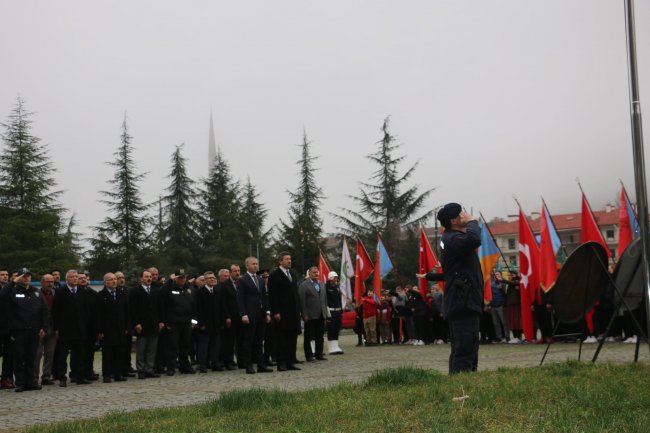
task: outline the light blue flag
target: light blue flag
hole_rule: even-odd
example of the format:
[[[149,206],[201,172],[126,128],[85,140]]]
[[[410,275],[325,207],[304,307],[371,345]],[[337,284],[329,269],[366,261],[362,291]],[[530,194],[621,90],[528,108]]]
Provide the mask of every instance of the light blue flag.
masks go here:
[[[390,259],[381,239],[378,239],[377,250],[379,252],[380,262],[380,275],[382,279],[393,269],[393,265]]]

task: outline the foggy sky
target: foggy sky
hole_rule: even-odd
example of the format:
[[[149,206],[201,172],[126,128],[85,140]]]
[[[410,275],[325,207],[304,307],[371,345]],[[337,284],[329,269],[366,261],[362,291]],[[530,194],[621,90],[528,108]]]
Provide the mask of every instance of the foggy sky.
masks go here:
[[[207,175],[209,113],[212,108],[217,141],[237,178],[244,182],[249,175],[269,211],[268,226],[287,216],[287,191],[295,189],[303,127],[312,143],[313,154],[319,156],[316,178],[326,197],[322,207],[326,232],[336,231],[328,212],[336,212],[339,206],[354,207],[345,194],[358,194],[358,181],[367,181],[375,168],[364,156],[375,151],[383,118],[391,115],[391,130],[403,145],[398,154],[406,156],[402,171],[420,161],[412,180],[423,188],[437,188],[426,205],[431,208],[453,200],[488,218],[516,213],[515,193],[527,213],[540,210],[542,195],[552,213],[580,211],[579,177],[594,210],[616,200],[620,177],[634,196],[626,46],[623,1],[606,0],[506,1],[273,1],[227,2],[205,1],[20,1],[0,2],[0,121],[5,122],[19,94],[26,100],[28,110],[36,112],[33,132],[49,146],[64,207],[78,216],[78,230],[86,234],[104,218],[105,206],[98,202],[114,172],[107,164],[119,145],[120,127],[126,112],[139,171],[149,173],[141,186],[145,202],[154,202],[166,185],[173,148],[183,142],[194,180]],[[641,108],[650,106],[650,3],[636,1]]]

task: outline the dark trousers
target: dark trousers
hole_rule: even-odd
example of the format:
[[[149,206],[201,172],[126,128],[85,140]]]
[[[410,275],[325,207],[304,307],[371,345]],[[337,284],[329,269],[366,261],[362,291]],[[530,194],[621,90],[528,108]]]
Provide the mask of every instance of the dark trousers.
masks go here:
[[[126,338],[127,342],[120,347],[122,347],[121,356],[121,371],[124,375],[127,373],[132,372],[133,368],[132,363],[132,335],[128,334]]]
[[[179,371],[184,372],[190,370],[191,366],[189,359],[191,340],[191,331],[192,329],[190,324],[170,324],[167,329],[168,331],[168,346],[167,367],[168,371],[174,371],[178,364]]]
[[[19,387],[29,387],[34,386],[38,383],[34,379],[34,359],[35,361],[39,340],[38,331],[34,330],[21,330],[12,332],[13,344],[13,363],[15,378],[15,384]]]
[[[304,328],[304,338],[303,347],[305,356],[307,359],[312,358],[315,356],[319,357],[323,357],[323,348],[324,340],[323,342],[324,328],[324,319],[322,318],[306,320]],[[315,355],[312,351],[311,344],[312,339],[315,341]]]
[[[427,320],[426,316],[418,315],[413,317],[415,325],[416,336],[416,340],[424,341],[427,339],[426,334],[427,336],[426,330]]]
[[[250,323],[248,324],[241,323],[241,330],[242,342],[241,347],[242,361],[245,366],[250,366],[254,363],[258,363],[258,367],[265,365],[262,348],[262,343],[264,339],[265,321],[265,313],[261,313],[256,316],[252,315],[249,316]]]
[[[296,357],[296,351],[298,331],[295,329],[284,329],[277,325],[275,329],[276,339],[277,361],[279,365],[289,365],[293,364]]]
[[[225,326],[222,333],[221,346],[221,362],[225,365],[235,364],[235,352],[237,355],[237,364],[244,365],[241,361],[241,322],[239,318],[232,318],[231,325],[230,327]]]
[[[159,336],[157,335],[149,335],[145,336],[141,335],[137,337],[136,346],[136,368],[139,373],[152,373],[154,372]]]
[[[340,330],[342,325],[342,311],[331,311],[331,317],[327,324],[327,337],[328,341],[334,341],[339,339]]]
[[[155,366],[155,370],[160,373],[164,371],[167,359],[168,333],[165,327],[158,333],[158,339],[156,347]]]
[[[124,345],[112,345],[108,346],[102,346],[102,375],[104,379],[111,378],[117,378],[123,376]]]
[[[219,364],[220,332],[216,331],[209,332],[211,331],[203,330],[205,331],[199,331],[197,349],[198,364],[201,369],[214,368]]]
[[[552,317],[551,313],[547,310],[545,305],[539,305],[535,304],[534,309],[537,320],[542,337],[543,338],[550,338],[553,333],[553,328]]]
[[[84,345],[84,349],[83,360],[85,377],[89,377],[88,378],[94,374],[94,357],[96,349],[96,344],[97,340],[94,338],[85,340]]]
[[[264,354],[265,364],[269,364],[270,360],[276,360],[277,358],[275,347],[275,325],[272,320],[271,322],[266,324],[265,328],[264,341]]]
[[[461,311],[449,319],[449,326],[451,346],[451,352],[449,362],[449,373],[453,374],[461,372],[467,372],[476,371],[478,363],[479,337],[481,314],[469,311]]]
[[[84,340],[63,340],[59,339],[57,346],[55,357],[56,372],[59,380],[65,380],[68,366],[67,361],[68,354],[70,354],[70,378],[74,380],[81,378],[81,379],[85,378],[85,373],[83,360],[84,352]]]
[[[400,336],[401,332],[400,327],[400,320],[399,316],[395,315],[394,314],[391,318],[391,323],[392,339],[393,343],[399,343],[400,341]]]
[[[13,372],[14,370],[13,365],[12,344],[11,337],[9,333],[4,334],[0,334],[0,351],[2,354],[2,366],[1,379],[13,379]]]

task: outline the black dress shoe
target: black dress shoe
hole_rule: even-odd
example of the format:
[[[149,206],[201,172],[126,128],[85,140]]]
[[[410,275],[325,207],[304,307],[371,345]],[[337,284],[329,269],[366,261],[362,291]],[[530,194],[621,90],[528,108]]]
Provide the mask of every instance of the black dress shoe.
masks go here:
[[[325,361],[328,359],[326,358],[325,357],[321,355],[322,356],[316,356],[316,358],[315,359],[319,361]]]
[[[52,380],[48,379],[45,379],[41,381],[41,385],[53,385],[56,383]]]
[[[235,370],[239,369],[238,368],[237,366],[233,364],[230,364],[225,368],[230,371]]]
[[[306,360],[306,362],[315,362],[315,358],[313,357],[307,357]]]
[[[267,361],[265,364],[265,365],[270,366],[275,366],[278,364],[272,361]]]
[[[254,368],[251,366],[247,367],[246,368],[246,374],[255,374],[255,372]]]
[[[25,387],[25,390],[29,391],[36,390],[41,390],[42,388],[43,387],[38,384],[36,383],[37,384],[32,384]]]
[[[113,379],[109,377],[105,378],[103,378],[103,383],[112,383],[113,381]]]
[[[287,371],[287,369],[286,365],[282,364],[279,364],[277,367],[277,371],[282,372]]]
[[[257,371],[259,373],[266,373],[273,372],[273,370],[267,367],[263,366],[258,366]]]
[[[201,373],[206,373],[208,372],[206,368],[200,368],[199,371]]]
[[[182,373],[180,374],[195,374],[196,372],[193,368],[189,368],[189,369],[179,371]]]
[[[23,387],[19,386],[15,386],[14,391],[15,392],[22,392],[26,390]]]
[[[62,387],[67,387],[67,380],[65,379],[61,379],[59,382],[59,386]]]
[[[114,381],[117,382],[122,382],[127,381],[126,377],[118,376],[114,378]]]
[[[173,371],[167,371],[166,375],[169,376],[174,376],[175,374],[175,372]]]
[[[305,362],[300,360],[295,359],[293,362],[293,364],[302,364]]]
[[[97,376],[93,375],[91,375],[84,378],[86,379],[84,380],[89,381],[97,381],[99,378],[98,374]]]
[[[157,373],[152,373],[146,372],[144,373],[146,378],[157,378],[161,377],[161,375]]]
[[[137,374],[138,379],[146,379],[147,376],[146,375],[144,372],[138,372],[138,376]]]
[[[287,370],[301,370],[300,368],[292,364],[288,364],[290,365],[287,365]]]
[[[225,367],[221,365],[217,365],[217,366],[212,367],[212,371],[225,371]]]
[[[85,379],[78,379],[76,382],[77,385],[82,385],[91,384],[91,382]]]

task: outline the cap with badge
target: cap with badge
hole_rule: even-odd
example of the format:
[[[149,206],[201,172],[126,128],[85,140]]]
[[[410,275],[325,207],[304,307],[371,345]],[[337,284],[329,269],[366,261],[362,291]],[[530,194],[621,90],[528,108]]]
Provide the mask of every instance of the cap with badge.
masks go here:
[[[187,275],[184,269],[182,268],[178,269],[177,268],[174,272],[174,276],[177,278],[182,277],[186,277]]]
[[[457,203],[447,203],[439,210],[437,214],[437,218],[443,226],[448,226],[451,220],[459,216],[462,211],[461,205]]]

